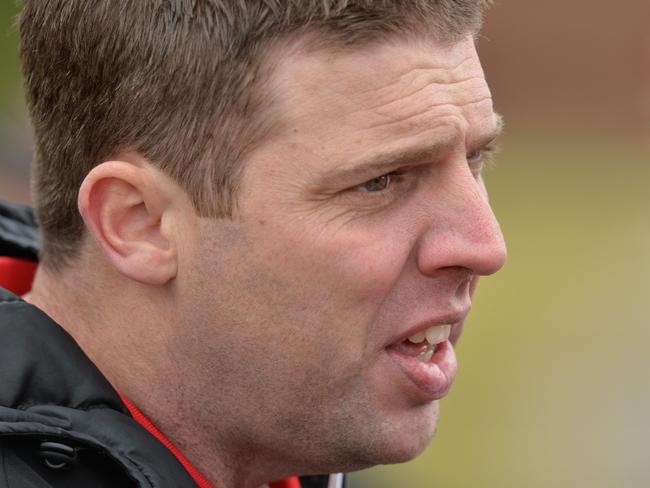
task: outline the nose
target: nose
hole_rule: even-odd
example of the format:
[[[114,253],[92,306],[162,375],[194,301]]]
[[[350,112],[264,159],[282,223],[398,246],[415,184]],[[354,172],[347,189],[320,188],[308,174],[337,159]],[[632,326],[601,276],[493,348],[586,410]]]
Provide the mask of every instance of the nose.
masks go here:
[[[483,183],[466,174],[456,176],[456,181],[448,181],[443,192],[437,192],[435,204],[431,210],[428,221],[417,247],[417,266],[422,274],[432,275],[444,268],[465,268],[475,275],[489,275],[495,273],[506,263],[507,251],[502,232],[490,205]]]

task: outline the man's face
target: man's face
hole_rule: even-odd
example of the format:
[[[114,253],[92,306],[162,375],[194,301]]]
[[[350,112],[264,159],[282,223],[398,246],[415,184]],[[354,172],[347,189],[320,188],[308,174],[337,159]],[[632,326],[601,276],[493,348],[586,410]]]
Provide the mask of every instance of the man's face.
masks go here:
[[[348,469],[407,460],[422,452],[434,434],[438,419],[438,402],[450,388],[457,367],[452,344],[444,341],[426,363],[415,357],[426,345],[414,345],[406,338],[426,329],[444,330],[443,324],[451,324],[454,343],[471,304],[471,291],[477,276],[494,273],[503,265],[506,252],[501,232],[490,208],[481,174],[482,152],[498,133],[498,120],[471,37],[451,46],[432,41],[390,43],[352,52],[294,52],[279,63],[272,78],[273,105],[280,115],[280,129],[253,153],[246,164],[237,213],[233,220],[199,219],[188,234],[185,269],[192,270],[179,278],[179,286],[186,294],[180,312],[186,322],[176,346],[196,411],[188,412],[207,426],[203,434],[258,459],[280,459],[303,472]]]

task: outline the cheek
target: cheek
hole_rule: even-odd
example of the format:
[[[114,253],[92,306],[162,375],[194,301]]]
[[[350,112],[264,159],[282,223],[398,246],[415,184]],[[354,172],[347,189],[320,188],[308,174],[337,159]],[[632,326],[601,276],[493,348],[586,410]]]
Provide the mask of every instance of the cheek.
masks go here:
[[[285,231],[281,234],[285,239],[255,240],[261,244],[253,251],[239,257],[238,273],[227,280],[232,295],[237,297],[234,307],[239,308],[238,329],[232,339],[236,341],[245,334],[247,344],[265,350],[264,357],[256,360],[269,362],[276,361],[276,368],[291,370],[299,360],[303,362],[299,370],[307,377],[314,375],[348,376],[347,369],[359,371],[359,364],[367,360],[369,354],[373,354],[379,340],[375,324],[383,303],[393,288],[408,254],[393,241],[384,242],[351,232],[324,232],[313,238],[308,232],[290,233]],[[228,315],[237,315],[236,310]]]
[[[359,231],[339,232],[339,233],[313,241],[309,246],[309,254],[305,256],[305,266],[311,266],[311,270],[318,270],[321,283],[333,289],[343,299],[361,306],[378,306],[395,286],[409,256],[410,244],[395,238]]]
[[[257,259],[257,266],[264,268],[262,274],[275,282],[273,286],[281,294],[293,294],[294,306],[302,303],[321,318],[323,327],[322,334],[341,335],[341,328],[348,327],[345,336],[372,336],[372,327],[383,307],[400,288],[400,280],[405,281],[405,272],[410,262],[417,238],[417,221],[394,218],[370,224],[355,223],[345,226],[325,225],[321,222],[313,223],[314,231],[310,233],[310,226],[304,225],[298,229],[282,228],[283,239],[265,242]]]
[[[211,346],[219,349],[218,356],[251,357],[247,364],[256,363],[261,370],[285,367],[291,370],[295,358],[303,358],[306,369],[320,368],[334,356],[346,361],[336,361],[340,368],[358,362],[374,351],[377,341],[384,340],[376,330],[377,319],[387,298],[393,291],[409,256],[410,243],[382,231],[387,229],[327,228],[321,222],[313,233],[307,225],[295,226],[285,223],[272,226],[268,220],[267,225],[255,227],[237,236],[232,245],[225,245],[223,240],[206,245],[200,255],[214,258],[204,258],[196,267],[193,289],[195,305],[198,297],[201,305],[188,312],[202,324],[203,335],[218,334],[220,340]]]

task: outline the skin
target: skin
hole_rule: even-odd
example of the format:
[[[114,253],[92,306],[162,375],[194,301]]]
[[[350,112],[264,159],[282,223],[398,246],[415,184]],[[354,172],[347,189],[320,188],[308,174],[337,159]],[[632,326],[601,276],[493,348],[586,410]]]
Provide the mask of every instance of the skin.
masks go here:
[[[298,44],[277,64],[269,85],[280,120],[279,128],[251,154],[246,164],[237,211],[232,219],[199,218],[182,190],[137,154],[126,153],[93,169],[81,187],[79,205],[90,233],[79,261],[55,277],[40,270],[30,299],[66,327],[121,393],[131,398],[210,480],[223,487],[253,487],[288,475],[352,470],[381,463],[403,462],[416,456],[428,445],[437,428],[439,403],[414,396],[387,357],[386,347],[419,323],[451,313],[467,314],[477,277],[494,273],[505,263],[504,240],[489,204],[482,177],[483,151],[498,134],[499,124],[471,36],[459,42],[447,45],[430,39],[391,42],[354,51],[306,50]],[[453,343],[457,340],[462,324],[454,326]]]

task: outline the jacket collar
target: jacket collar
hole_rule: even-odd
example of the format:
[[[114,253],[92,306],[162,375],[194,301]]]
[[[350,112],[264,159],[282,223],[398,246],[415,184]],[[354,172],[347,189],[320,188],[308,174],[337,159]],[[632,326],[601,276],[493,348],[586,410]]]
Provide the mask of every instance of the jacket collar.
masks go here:
[[[194,481],[170,451],[153,437],[131,417],[115,390],[81,350],[71,336],[43,312],[7,291],[0,288],[0,385],[0,435],[37,435],[63,439],[102,451],[121,464],[141,487],[164,488],[196,488]]]
[[[30,260],[35,262],[40,246],[40,240],[39,233],[35,217],[33,212],[29,207],[0,200],[0,255]]]

